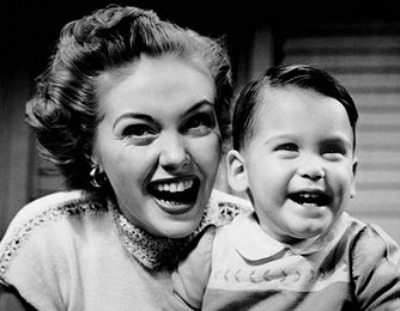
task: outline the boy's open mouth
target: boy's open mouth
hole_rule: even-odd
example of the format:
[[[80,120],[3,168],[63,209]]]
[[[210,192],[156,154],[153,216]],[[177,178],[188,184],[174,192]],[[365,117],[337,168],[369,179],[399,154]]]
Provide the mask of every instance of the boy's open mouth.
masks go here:
[[[331,197],[328,195],[320,191],[312,192],[300,191],[302,192],[298,192],[290,194],[289,197],[291,200],[301,205],[318,206],[325,206],[329,205],[331,201]]]
[[[147,191],[158,200],[159,200],[170,205],[185,205],[194,203],[196,201],[200,185],[200,181],[196,178],[189,179],[185,179],[169,180],[153,182],[150,183],[147,188]]]

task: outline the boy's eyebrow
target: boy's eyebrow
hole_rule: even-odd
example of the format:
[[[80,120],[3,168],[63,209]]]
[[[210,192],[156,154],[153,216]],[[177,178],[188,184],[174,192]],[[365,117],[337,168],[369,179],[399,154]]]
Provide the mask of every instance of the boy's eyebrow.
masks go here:
[[[265,142],[278,140],[295,139],[296,137],[296,135],[294,134],[278,133],[276,134],[275,134],[268,136],[263,140],[267,141]]]
[[[350,148],[352,148],[352,140],[346,139],[348,138],[341,135],[337,135],[338,136],[331,137],[326,138],[328,139],[323,140],[328,143],[334,143],[347,145]]]
[[[339,143],[347,145],[351,148],[352,146],[352,140],[348,139],[345,135],[333,135],[329,137],[327,137],[322,141],[325,143]],[[295,139],[296,139],[296,135],[294,134],[279,133],[270,137],[268,137],[265,141],[267,142],[276,140]]]

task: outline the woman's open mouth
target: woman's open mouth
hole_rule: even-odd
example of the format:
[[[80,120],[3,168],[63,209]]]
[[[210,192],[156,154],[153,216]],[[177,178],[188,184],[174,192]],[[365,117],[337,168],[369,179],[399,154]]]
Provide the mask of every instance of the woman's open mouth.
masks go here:
[[[176,208],[193,205],[196,202],[199,190],[200,184],[199,179],[195,178],[188,179],[179,179],[163,180],[149,183],[147,190],[163,207],[170,208]]]

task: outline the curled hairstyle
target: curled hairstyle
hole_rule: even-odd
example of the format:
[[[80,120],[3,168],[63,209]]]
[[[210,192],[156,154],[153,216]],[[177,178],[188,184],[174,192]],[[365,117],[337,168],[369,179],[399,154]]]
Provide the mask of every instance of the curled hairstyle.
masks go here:
[[[233,123],[232,127],[233,143],[233,149],[240,150],[252,139],[255,130],[254,126],[256,111],[260,106],[268,97],[267,89],[278,89],[287,86],[295,86],[304,89],[312,90],[326,96],[338,100],[345,108],[349,119],[353,134],[353,148],[355,151],[356,139],[356,127],[358,116],[357,108],[351,96],[339,81],[322,69],[305,65],[273,66],[257,79],[246,84],[238,95],[233,114]]]
[[[110,5],[78,20],[70,22],[63,28],[54,54],[51,58],[47,70],[38,77],[34,96],[26,105],[27,121],[35,131],[39,149],[44,157],[55,163],[65,178],[67,186],[72,189],[83,189],[89,191],[96,191],[89,182],[90,158],[97,125],[100,120],[97,104],[96,91],[96,80],[101,73],[120,67],[138,59],[142,55],[153,57],[172,54],[181,58],[198,62],[211,74],[216,86],[215,107],[223,142],[229,137],[230,119],[229,115],[232,92],[231,66],[227,52],[223,44],[218,40],[203,36],[191,30],[182,28],[168,21],[160,20],[154,12],[133,7],[125,7],[117,5]]]

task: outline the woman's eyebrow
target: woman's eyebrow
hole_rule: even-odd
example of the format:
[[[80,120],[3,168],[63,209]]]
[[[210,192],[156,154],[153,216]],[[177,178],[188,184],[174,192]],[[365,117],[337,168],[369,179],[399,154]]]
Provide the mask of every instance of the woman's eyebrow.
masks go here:
[[[113,124],[113,128],[115,128],[120,121],[124,119],[131,119],[133,118],[142,120],[148,122],[155,122],[155,120],[150,116],[146,114],[140,113],[129,112],[118,117]],[[202,100],[194,105],[189,109],[183,113],[182,112],[182,116],[188,115],[193,113],[194,112],[203,108],[204,107],[208,107],[213,108],[214,106],[215,105],[207,100]]]
[[[145,114],[129,112],[118,117],[113,124],[113,128],[117,127],[116,126],[121,120],[126,119],[131,119],[133,118],[142,120],[148,122],[154,122],[154,119],[150,116]]]
[[[212,109],[214,108],[215,104],[206,100],[202,100],[194,105],[189,109],[183,113],[183,115],[187,115],[192,113],[198,110],[199,110],[204,107],[210,107]]]

